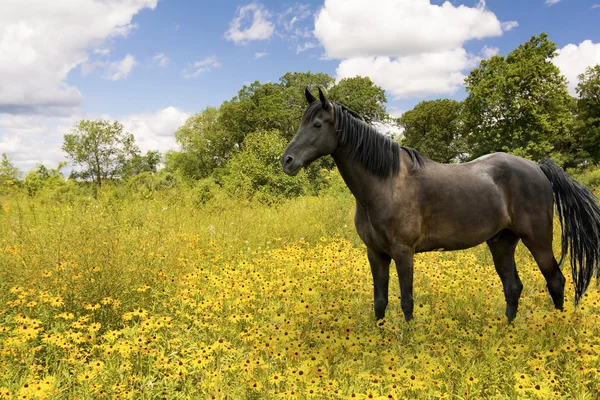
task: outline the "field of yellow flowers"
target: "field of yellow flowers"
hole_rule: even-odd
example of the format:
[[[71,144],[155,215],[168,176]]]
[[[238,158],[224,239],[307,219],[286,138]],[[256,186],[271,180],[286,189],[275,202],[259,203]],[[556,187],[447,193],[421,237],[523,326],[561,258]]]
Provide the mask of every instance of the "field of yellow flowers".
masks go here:
[[[185,399],[189,398],[272,399],[278,398],[323,399],[551,398],[600,399],[600,293],[593,283],[576,311],[572,305],[573,292],[568,270],[565,312],[555,311],[544,282],[529,253],[519,246],[516,263],[525,286],[517,319],[510,327],[506,322],[502,288],[485,245],[468,251],[420,254],[415,263],[415,319],[407,324],[401,315],[398,281],[392,278],[386,319],[377,323],[373,316],[372,282],[365,251],[353,232],[351,200],[331,198],[295,200],[279,207],[218,204],[195,208],[174,200],[119,202],[109,195],[104,198],[67,203],[3,197],[0,215],[0,398],[17,399]]]

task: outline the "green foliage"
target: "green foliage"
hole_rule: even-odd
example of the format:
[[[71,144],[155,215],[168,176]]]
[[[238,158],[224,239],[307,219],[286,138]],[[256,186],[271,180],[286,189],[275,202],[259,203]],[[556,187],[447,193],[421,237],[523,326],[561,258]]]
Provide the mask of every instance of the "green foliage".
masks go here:
[[[155,197],[159,191],[174,188],[182,184],[182,183],[175,174],[163,170],[157,173],[145,172],[140,173],[133,176],[126,181],[126,184],[128,192],[127,196],[139,199],[151,199]]]
[[[386,121],[387,115],[384,103],[388,102],[384,90],[380,87],[374,84],[369,77],[355,77],[341,79],[336,85],[331,88],[328,95],[330,99],[343,104],[363,117],[368,121]]]
[[[457,101],[448,99],[430,101],[422,101],[411,110],[404,113],[398,120],[399,125],[404,128],[401,144],[416,149],[435,161],[446,163],[458,160],[465,149],[462,139],[460,117],[461,103]]]
[[[186,177],[190,179],[200,179],[208,177],[214,169],[225,165],[226,161],[230,156],[230,152],[234,149],[238,138],[225,130],[219,120],[221,111],[213,107],[207,107],[205,110],[188,118],[184,125],[175,132],[175,138],[182,151],[171,151],[166,154],[166,169],[173,171],[178,170]]]
[[[62,148],[73,162],[82,167],[81,171],[73,172],[72,177],[95,181],[98,185],[102,185],[102,180],[122,177],[127,164],[131,163],[135,155],[139,154],[139,150],[135,144],[133,135],[123,131],[123,126],[117,121],[110,123],[104,120],[91,121],[82,119],[74,128],[72,133],[64,135],[64,143]]]
[[[559,70],[552,62],[557,46],[543,33],[538,36],[534,36],[505,57],[497,56],[482,61],[480,67],[471,71],[465,82],[468,96],[464,101],[463,116],[470,159],[492,152],[503,151],[531,158],[535,160],[545,157],[553,152],[571,154],[575,140],[571,135],[570,129],[573,119],[570,110],[572,99],[568,93],[566,80]]]
[[[600,157],[600,64],[593,67],[588,67],[584,73],[579,76],[579,83],[576,89],[578,96],[576,103],[576,131],[581,143],[581,148],[579,152],[579,160],[585,159],[598,164]]]
[[[19,183],[19,170],[12,163],[9,159],[6,153],[2,153],[2,158],[0,162],[0,189],[8,189],[18,187]]]
[[[161,161],[161,156],[159,151],[154,151],[148,150],[145,156],[135,152],[125,165],[124,163],[121,175],[124,178],[144,173],[153,173],[157,172],[157,168]]]
[[[39,164],[36,168],[28,173],[23,182],[29,196],[35,196],[39,191],[48,189],[52,190],[65,185],[65,177],[59,172],[66,164],[66,162],[60,162],[56,169],[48,169],[43,164]]]
[[[277,132],[277,136],[287,143],[297,132],[302,116],[306,108],[305,89],[310,86],[320,86],[331,91],[333,96],[370,120],[383,120],[387,118],[384,105],[386,100],[384,91],[373,84],[369,78],[358,78],[344,79],[336,85],[334,79],[327,74],[307,72],[303,73],[286,73],[276,82],[261,83],[257,81],[243,87],[234,98],[221,104],[219,108],[210,107],[188,119],[175,135],[181,151],[168,152],[166,156],[166,168],[171,171],[179,170],[186,179],[195,180],[213,177],[220,182],[223,175],[231,173],[228,163],[244,146],[248,136],[255,132]],[[324,167],[331,168],[333,163],[330,157],[325,157],[309,167],[306,172],[313,187],[318,187],[325,183],[320,175],[319,170]],[[254,187],[256,183],[245,182],[245,189],[237,188],[236,192],[242,191],[247,195],[257,192]],[[272,194],[275,198],[287,190],[279,188]],[[260,195],[266,197],[269,192],[265,188]],[[272,165],[264,165],[265,170],[269,170]],[[289,189],[293,192],[297,189]]]
[[[237,197],[247,199],[255,197],[261,201],[276,202],[278,198],[296,196],[306,193],[310,185],[306,174],[303,170],[296,177],[291,177],[285,174],[280,165],[279,160],[288,142],[275,130],[250,133],[246,138],[240,152],[234,154],[227,166],[225,174],[222,178],[224,188],[229,192]]]

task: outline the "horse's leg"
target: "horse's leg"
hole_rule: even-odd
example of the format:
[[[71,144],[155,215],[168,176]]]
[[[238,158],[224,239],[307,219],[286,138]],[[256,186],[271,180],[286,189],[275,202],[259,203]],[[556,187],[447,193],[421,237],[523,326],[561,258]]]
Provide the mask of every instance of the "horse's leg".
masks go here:
[[[523,287],[517,271],[514,259],[514,254],[519,238],[512,231],[506,230],[492,240],[486,242],[492,254],[495,267],[503,285],[505,298],[507,304],[505,313],[510,324],[517,315],[518,303]]]
[[[547,283],[547,288],[551,296],[556,309],[562,310],[564,302],[564,294],[565,278],[560,269],[552,251],[552,232],[550,228],[549,234],[541,235],[535,238],[523,237],[523,242],[532,254]]]
[[[372,273],[374,288],[374,308],[376,319],[381,319],[384,317],[386,308],[388,303],[389,271],[389,267],[391,259],[387,254],[375,252],[374,250],[368,249],[368,257]]]
[[[413,277],[414,273],[413,262],[414,252],[406,250],[403,250],[394,252],[393,256],[396,266],[401,292],[401,306],[406,321],[409,321],[413,319],[413,310],[414,306],[413,295]]]

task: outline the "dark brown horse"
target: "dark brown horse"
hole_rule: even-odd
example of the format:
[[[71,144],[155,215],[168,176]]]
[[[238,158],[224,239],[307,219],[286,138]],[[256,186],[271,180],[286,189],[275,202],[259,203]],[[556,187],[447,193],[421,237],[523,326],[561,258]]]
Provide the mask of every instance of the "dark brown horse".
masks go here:
[[[356,114],[342,105],[327,100],[320,88],[318,100],[306,89],[308,105],[298,131],[281,158],[282,169],[289,175],[295,175],[304,166],[322,156],[331,154],[346,184],[356,199],[355,226],[360,237],[366,245],[374,283],[374,308],[376,319],[383,319],[388,300],[389,267],[392,258],[395,262],[401,290],[401,305],[406,321],[413,318],[413,258],[415,253],[441,250],[448,251],[470,248],[486,242],[492,254],[496,270],[502,282],[507,305],[506,314],[509,323],[516,317],[519,299],[523,286],[515,266],[514,251],[520,239],[533,255],[547,283],[548,290],[557,309],[563,308],[565,279],[554,256],[552,248],[554,207],[555,203],[562,229],[562,260],[569,250],[575,289],[575,305],[586,291],[593,275],[600,275],[600,208],[593,193],[570,177],[551,161],[546,159],[538,163],[505,153],[494,153],[462,164],[442,164],[432,161],[413,149],[403,147],[377,131]]]

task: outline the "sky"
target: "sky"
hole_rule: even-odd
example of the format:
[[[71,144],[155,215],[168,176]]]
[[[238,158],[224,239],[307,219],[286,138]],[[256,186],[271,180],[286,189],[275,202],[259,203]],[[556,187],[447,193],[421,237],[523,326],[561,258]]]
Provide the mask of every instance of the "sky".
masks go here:
[[[570,92],[574,95],[578,76],[586,67],[600,64],[600,0],[469,0],[463,1],[411,0],[240,1],[162,0],[2,0],[0,7],[0,148],[24,174],[41,163],[52,169],[68,158],[61,149],[63,138],[80,119],[118,120],[133,135],[141,151],[178,149],[173,134],[189,116],[233,98],[243,85],[255,81],[276,83],[285,72],[325,72],[337,80],[355,76],[368,76],[386,92],[388,113],[397,117],[421,101],[440,98],[465,99],[464,79],[479,62],[496,54],[505,55],[533,36],[545,32],[558,47],[558,55],[553,60],[568,80]]]

